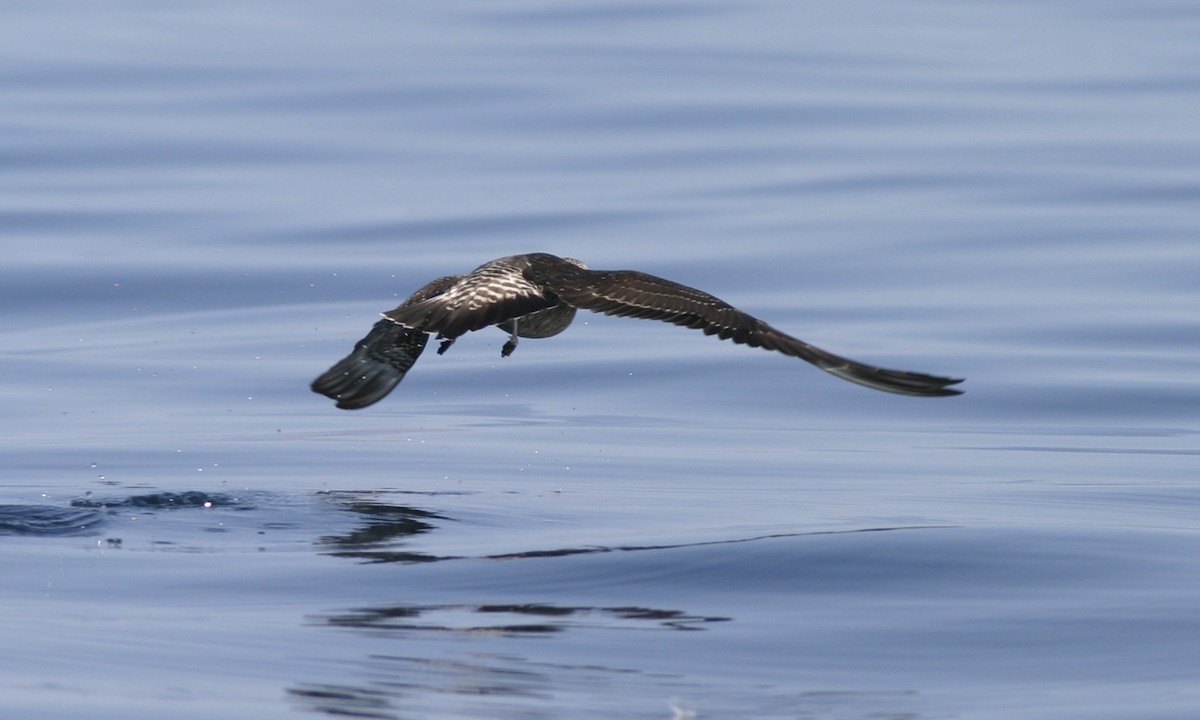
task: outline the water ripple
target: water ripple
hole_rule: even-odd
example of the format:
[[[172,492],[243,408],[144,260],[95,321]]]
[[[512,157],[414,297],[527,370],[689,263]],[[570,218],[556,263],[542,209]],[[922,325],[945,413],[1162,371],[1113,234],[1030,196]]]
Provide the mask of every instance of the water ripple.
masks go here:
[[[0,505],[0,535],[51,536],[73,536],[94,534],[98,526],[103,523],[103,516],[96,510],[35,505]]]

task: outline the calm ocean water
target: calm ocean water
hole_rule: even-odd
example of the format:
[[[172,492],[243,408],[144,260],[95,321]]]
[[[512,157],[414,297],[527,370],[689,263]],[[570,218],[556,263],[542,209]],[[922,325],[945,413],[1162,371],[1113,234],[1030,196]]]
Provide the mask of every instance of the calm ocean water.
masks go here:
[[[0,585],[3,715],[23,718],[758,718],[1196,718],[1200,710],[1200,44],[1200,5],[1179,2],[733,3],[526,0],[513,3],[7,3],[0,11],[0,418]],[[635,268],[701,287],[808,341],[864,361],[968,378],[962,398],[925,400],[869,392],[789,359],[655,323],[590,315],[553,340],[528,340],[502,361],[498,330],[464,336],[446,356],[426,355],[392,397],[366,411],[341,412],[306,387],[388,309],[429,279],[530,250],[579,257],[595,268]]]

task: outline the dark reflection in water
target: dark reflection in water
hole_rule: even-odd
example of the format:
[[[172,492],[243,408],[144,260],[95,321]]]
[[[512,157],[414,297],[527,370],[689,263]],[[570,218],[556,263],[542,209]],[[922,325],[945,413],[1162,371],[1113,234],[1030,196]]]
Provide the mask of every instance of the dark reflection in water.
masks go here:
[[[736,618],[698,614],[679,608],[632,605],[584,605],[537,602],[463,602],[458,598],[448,603],[396,603],[341,610],[311,617],[312,624],[358,633],[378,641],[381,652],[362,657],[359,682],[296,682],[287,693],[301,709],[333,716],[404,720],[434,716],[516,718],[556,715],[536,711],[547,703],[579,711],[571,716],[644,718],[697,717],[697,708],[714,717],[780,716],[914,717],[912,692],[876,693],[788,692],[768,685],[728,687],[690,680],[684,676],[633,667],[616,667],[601,661],[579,664],[539,661],[513,650],[532,638],[583,638],[593,634],[707,630]],[[551,548],[473,556],[434,556],[401,549],[415,535],[431,532],[454,518],[406,504],[385,502],[386,493],[328,493],[338,508],[357,515],[360,527],[344,534],[320,539],[335,555],[373,562],[423,562],[460,559],[513,561],[749,543],[776,538],[917,529],[911,526],[758,535],[749,537],[670,544]],[[460,643],[467,640],[496,643],[491,651],[459,652]],[[404,646],[406,655],[386,654]]]
[[[392,655],[373,655],[365,664],[369,676],[373,678],[368,686],[309,684],[289,688],[289,694],[309,709],[336,716],[401,719],[427,717],[422,713],[432,708],[446,711],[445,702],[431,698],[456,698],[478,710],[487,707],[487,717],[530,717],[528,700],[542,701],[575,693],[607,689],[632,678],[667,683],[678,682],[677,676],[646,674],[630,669],[609,667],[598,664],[579,666],[532,662],[524,657],[506,654],[479,653],[468,659],[445,659]],[[665,706],[656,708],[647,717],[668,717]]]
[[[345,685],[319,684],[309,684],[289,689],[288,694],[301,701],[307,710],[343,717],[362,718],[397,719],[403,716],[396,713],[388,693],[370,689]]]
[[[363,630],[404,632],[409,631],[508,634],[558,633],[575,627],[627,628],[645,622],[676,630],[700,630],[704,624],[730,621],[728,617],[691,615],[683,611],[630,606],[615,607],[562,606],[534,603],[500,603],[490,604],[403,605],[379,608],[368,608],[326,617],[321,621],[331,626]]]
[[[437,528],[435,521],[452,522],[454,518],[407,504],[390,503],[381,499],[382,493],[374,491],[339,492],[320,492],[321,497],[331,500],[342,510],[361,516],[359,527],[343,534],[322,536],[317,543],[333,548],[326,553],[333,556],[356,559],[372,563],[417,563],[463,559],[469,556],[429,554],[402,549],[404,542],[411,537],[431,532]],[[476,556],[480,559],[503,560],[544,558],[617,552],[665,550],[704,546],[727,545],[801,536],[944,528],[940,525],[874,527],[840,530],[766,534],[749,537],[672,544],[568,547],[540,549]]]
[[[715,680],[694,680],[674,673],[646,671],[599,662],[577,663],[538,662],[514,653],[476,653],[467,658],[440,658],[377,654],[365,661],[362,673],[371,679],[362,684],[305,683],[288,689],[288,694],[302,709],[337,717],[374,718],[384,720],[413,720],[430,717],[546,718],[567,717],[650,719],[781,717],[804,718],[887,718],[917,720],[925,716],[916,711],[919,695],[913,691],[787,691],[765,683],[746,688],[730,688]],[[543,709],[548,701],[567,712]]]
[[[334,502],[340,509],[359,515],[362,523],[356,528],[343,534],[322,536],[317,544],[332,548],[326,553],[333,556],[356,559],[374,563],[396,562],[401,563],[421,563],[454,558],[450,556],[439,556],[396,549],[407,538],[432,531],[436,526],[431,521],[450,519],[443,515],[411,506],[385,502],[379,499],[375,492],[328,492],[321,495]]]

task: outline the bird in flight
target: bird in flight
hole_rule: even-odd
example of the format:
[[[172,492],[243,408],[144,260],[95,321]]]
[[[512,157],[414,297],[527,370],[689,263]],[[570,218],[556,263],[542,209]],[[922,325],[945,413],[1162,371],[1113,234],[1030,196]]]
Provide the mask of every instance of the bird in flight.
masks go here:
[[[500,353],[505,358],[515,350],[519,338],[544,338],[559,334],[571,324],[578,308],[611,315],[659,320],[695,329],[740,344],[772,350],[804,360],[847,381],[888,392],[917,396],[953,396],[962,392],[951,387],[963,380],[877,367],[841,357],[789,335],[705,292],[642,272],[589,270],[581,261],[543,253],[508,256],[485,263],[468,274],[441,277],[427,284],[378,321],[366,337],[358,342],[351,353],[311,383],[312,390],[336,401],[337,408],[358,409],[374,404],[390,393],[418,359],[432,334],[441,341],[437,352],[442,355],[462,334],[494,325],[510,334]]]

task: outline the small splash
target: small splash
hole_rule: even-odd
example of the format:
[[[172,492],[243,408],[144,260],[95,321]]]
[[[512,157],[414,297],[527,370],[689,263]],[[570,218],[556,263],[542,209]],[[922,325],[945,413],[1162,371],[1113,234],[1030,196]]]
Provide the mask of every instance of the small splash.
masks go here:
[[[122,498],[98,499],[89,497],[76,499],[71,502],[72,506],[78,508],[124,508],[128,507],[162,509],[191,508],[234,507],[242,504],[238,498],[220,493],[207,493],[199,491],[187,491],[183,492],[162,492],[134,495]]]

